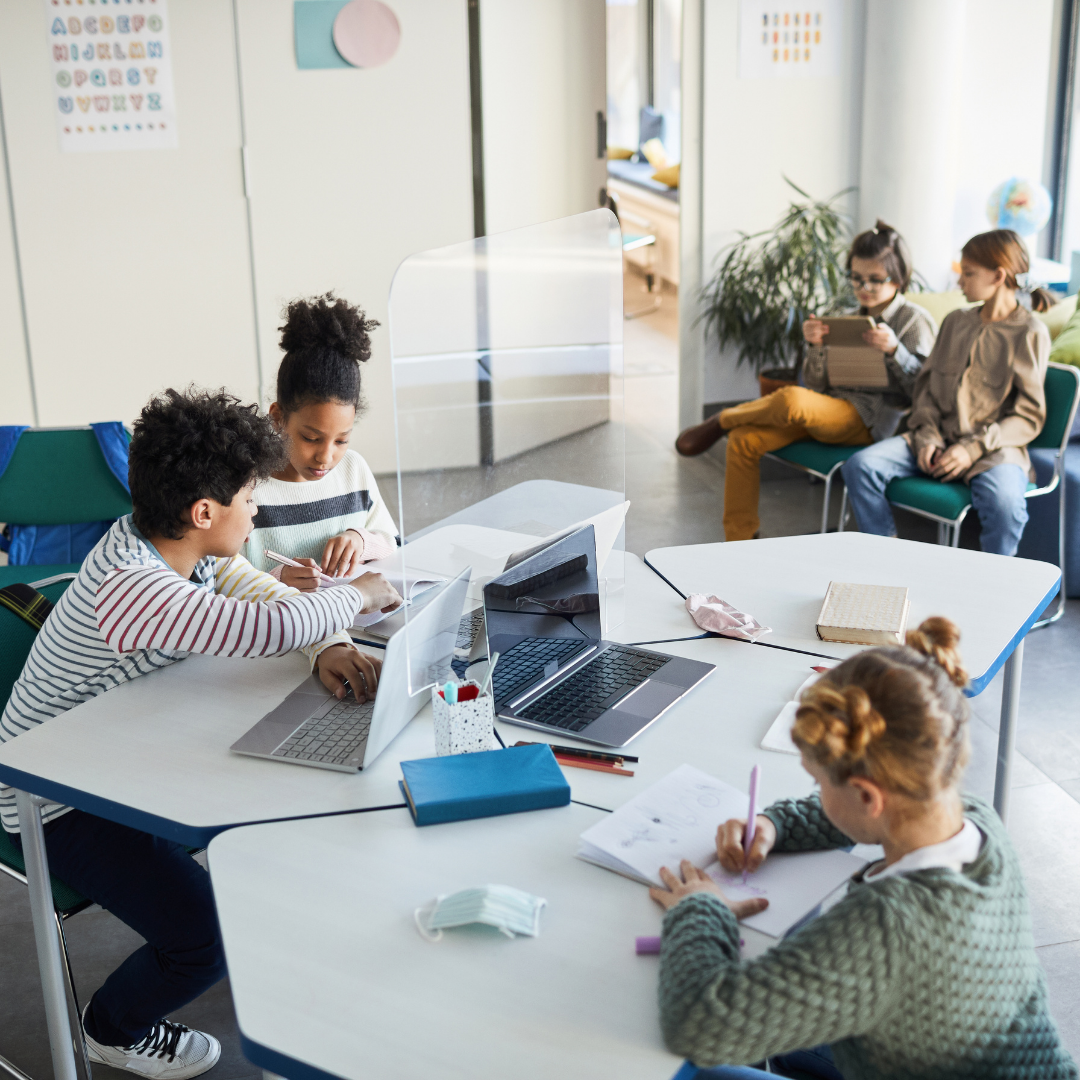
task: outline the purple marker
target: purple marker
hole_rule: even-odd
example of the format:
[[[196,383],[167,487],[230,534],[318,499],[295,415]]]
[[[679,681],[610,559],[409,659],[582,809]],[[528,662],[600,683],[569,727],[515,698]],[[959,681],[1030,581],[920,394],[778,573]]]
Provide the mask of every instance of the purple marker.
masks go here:
[[[760,766],[755,765],[751,772],[749,785],[747,826],[744,835],[744,851],[746,860],[748,860],[756,829],[756,820],[757,800],[760,771]],[[744,862],[743,885],[747,882],[748,871]]]
[[[661,938],[652,936],[640,936],[636,938],[635,947],[636,955],[650,955],[659,954],[661,950]]]

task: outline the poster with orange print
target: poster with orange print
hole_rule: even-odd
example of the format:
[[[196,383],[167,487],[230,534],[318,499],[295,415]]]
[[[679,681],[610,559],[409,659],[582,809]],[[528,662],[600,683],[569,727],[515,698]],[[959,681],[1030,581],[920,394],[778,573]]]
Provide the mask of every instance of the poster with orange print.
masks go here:
[[[763,0],[741,0],[740,7],[738,74],[740,78],[808,78],[840,75],[844,0],[817,0],[797,8],[792,3],[768,3]]]
[[[178,146],[166,0],[43,0],[51,64],[51,85],[61,151],[77,152],[131,149],[172,149]]]

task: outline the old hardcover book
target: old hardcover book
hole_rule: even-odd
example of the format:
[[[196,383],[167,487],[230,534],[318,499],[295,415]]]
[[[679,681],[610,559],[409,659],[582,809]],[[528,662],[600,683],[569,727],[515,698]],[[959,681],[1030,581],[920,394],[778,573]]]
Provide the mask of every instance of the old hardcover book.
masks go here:
[[[844,583],[831,581],[817,621],[818,637],[826,641],[871,645],[904,645],[909,603],[909,596],[907,587]]]

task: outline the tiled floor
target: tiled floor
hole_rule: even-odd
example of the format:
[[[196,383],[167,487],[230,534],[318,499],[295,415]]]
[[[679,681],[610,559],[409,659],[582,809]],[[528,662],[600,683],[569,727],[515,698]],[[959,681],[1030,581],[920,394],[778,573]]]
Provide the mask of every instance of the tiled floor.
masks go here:
[[[1048,979],[1053,1012],[1068,1047],[1080,1057],[1080,821],[1080,733],[1074,697],[1080,685],[1075,658],[1080,654],[1080,602],[1071,602],[1062,622],[1031,635],[1026,644],[1018,750],[1010,825],[1028,880],[1036,942]],[[722,539],[723,450],[695,459],[680,459],[672,449],[676,430],[676,356],[674,305],[670,296],[659,314],[626,324],[626,489],[632,505],[627,524],[627,548],[640,555],[652,547]],[[52,1077],[25,888],[0,876],[0,1052],[39,1080]],[[106,912],[97,910],[74,917],[67,928],[79,992],[85,998],[141,940]],[[822,488],[779,466],[766,470],[762,490],[762,533],[768,537],[817,531]],[[217,1080],[257,1077],[260,1073],[242,1057],[227,985],[221,984],[177,1017],[213,1032],[223,1041],[223,1059],[211,1075]],[[1001,677],[973,702],[973,758],[966,786],[985,797],[992,793]],[[536,475],[587,480],[589,458],[611,455],[609,434],[596,428],[537,452],[531,465]],[[440,495],[444,506],[456,510],[458,499],[483,497],[492,490],[484,476],[464,470]],[[898,522],[903,536],[933,540],[925,524],[911,519]],[[98,1077],[120,1075],[98,1067]]]

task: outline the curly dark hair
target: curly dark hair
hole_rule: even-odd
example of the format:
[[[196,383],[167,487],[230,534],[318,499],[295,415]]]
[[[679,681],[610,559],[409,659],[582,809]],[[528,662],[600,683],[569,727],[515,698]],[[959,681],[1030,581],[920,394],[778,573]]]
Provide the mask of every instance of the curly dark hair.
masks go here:
[[[223,389],[211,391],[192,386],[181,392],[170,388],[151,399],[135,422],[129,450],[129,480],[135,526],[145,535],[180,539],[185,531],[184,514],[199,499],[208,498],[228,507],[235,495],[252,480],[260,480],[285,467],[288,459],[287,450],[267,417],[260,415],[257,404],[245,405]]]
[[[285,309],[280,341],[284,356],[277,373],[277,403],[286,415],[306,404],[332,402],[352,405],[359,412],[362,408],[360,365],[371,357],[370,332],[380,325],[376,320],[368,319],[361,309],[329,292],[319,296],[291,301]]]

